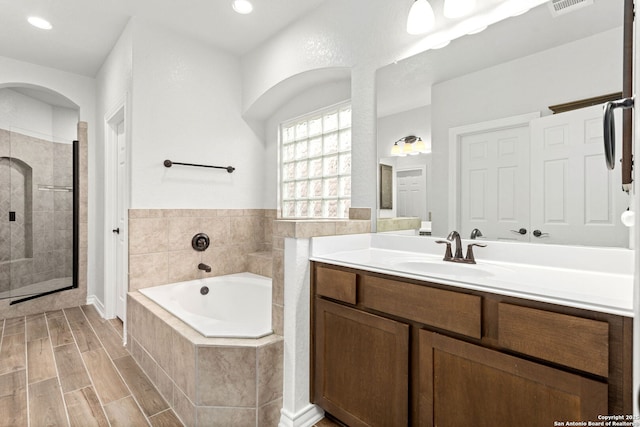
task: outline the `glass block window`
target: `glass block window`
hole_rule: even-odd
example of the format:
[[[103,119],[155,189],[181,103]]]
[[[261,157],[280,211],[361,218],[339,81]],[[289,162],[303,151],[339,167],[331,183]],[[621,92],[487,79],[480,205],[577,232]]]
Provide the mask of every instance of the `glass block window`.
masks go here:
[[[347,218],[351,200],[351,103],[342,103],[281,124],[280,129],[280,184],[281,216],[285,218]]]

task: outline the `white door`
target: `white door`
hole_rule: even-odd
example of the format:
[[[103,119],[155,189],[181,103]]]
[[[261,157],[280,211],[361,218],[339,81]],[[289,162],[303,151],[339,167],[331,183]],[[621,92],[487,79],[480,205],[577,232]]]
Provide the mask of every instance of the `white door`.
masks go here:
[[[123,119],[115,125],[115,142],[114,146],[116,163],[115,182],[114,218],[116,218],[116,239],[114,259],[115,263],[116,301],[116,316],[123,320],[126,318],[126,296],[128,289],[126,278],[127,276],[127,241],[126,237],[127,231],[127,213],[126,192],[124,188],[126,184],[126,145],[125,124]]]
[[[511,240],[528,241],[529,207],[529,129],[527,125],[498,129],[489,129],[470,134],[463,135],[460,139],[460,234],[467,239],[474,228],[478,228],[486,238],[493,240]],[[527,229],[523,234],[518,233],[520,229]]]
[[[605,167],[603,142],[602,107],[599,105],[536,119],[531,122],[531,222],[532,242],[539,241],[554,243],[626,247],[629,240],[628,230],[619,220],[620,215],[628,206],[628,196],[621,189],[621,178],[619,168],[611,172]],[[616,143],[616,157],[620,157],[621,121],[617,116]]]
[[[418,217],[425,221],[427,220],[426,183],[425,169],[420,168],[419,169],[399,170],[396,175],[397,189],[397,216],[402,217]]]

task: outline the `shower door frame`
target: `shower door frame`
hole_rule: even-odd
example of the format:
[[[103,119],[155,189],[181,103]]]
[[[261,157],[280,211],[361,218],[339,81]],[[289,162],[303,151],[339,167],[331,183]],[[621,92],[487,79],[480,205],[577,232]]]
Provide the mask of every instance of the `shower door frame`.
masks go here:
[[[73,233],[72,242],[72,285],[49,291],[31,295],[16,299],[12,299],[9,305],[17,304],[59,292],[78,288],[79,250],[79,210],[80,200],[79,175],[80,165],[79,142],[77,139],[72,142],[72,175],[73,189],[72,202],[73,222],[72,229]]]

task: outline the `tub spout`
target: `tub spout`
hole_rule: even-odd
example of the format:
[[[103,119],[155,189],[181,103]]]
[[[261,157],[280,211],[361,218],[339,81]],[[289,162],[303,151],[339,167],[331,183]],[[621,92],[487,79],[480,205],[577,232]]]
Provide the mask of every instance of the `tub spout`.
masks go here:
[[[202,270],[206,272],[211,272],[211,267],[208,265],[203,263],[199,263],[198,268],[200,270]]]

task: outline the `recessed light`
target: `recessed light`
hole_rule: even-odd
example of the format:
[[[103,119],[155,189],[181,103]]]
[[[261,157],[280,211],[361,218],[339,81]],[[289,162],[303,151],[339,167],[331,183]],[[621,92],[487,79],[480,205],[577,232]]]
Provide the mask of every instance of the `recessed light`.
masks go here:
[[[251,13],[253,9],[253,5],[247,0],[234,0],[232,4],[233,9],[238,13],[243,14],[247,14]]]
[[[34,16],[30,16],[32,17],[28,17],[27,21],[33,26],[39,28],[39,29],[48,30],[52,29],[52,24],[48,21],[42,18]]]

